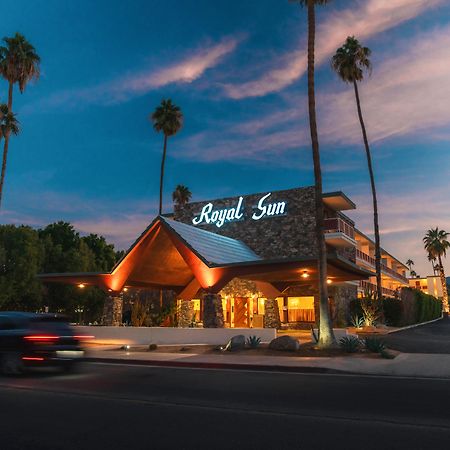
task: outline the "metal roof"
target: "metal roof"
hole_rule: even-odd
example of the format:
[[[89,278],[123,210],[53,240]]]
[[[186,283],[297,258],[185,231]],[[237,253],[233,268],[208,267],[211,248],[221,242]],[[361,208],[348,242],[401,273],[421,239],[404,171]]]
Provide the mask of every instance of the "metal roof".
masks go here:
[[[164,217],[160,216],[161,221],[167,225],[178,235],[200,256],[209,263],[220,265],[238,263],[258,261],[263,259],[241,241],[220,235]]]

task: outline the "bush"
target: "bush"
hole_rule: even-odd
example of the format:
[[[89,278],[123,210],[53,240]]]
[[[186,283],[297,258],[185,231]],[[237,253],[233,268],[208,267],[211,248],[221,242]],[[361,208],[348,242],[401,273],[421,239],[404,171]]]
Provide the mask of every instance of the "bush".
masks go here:
[[[401,322],[402,314],[402,303],[399,299],[393,298],[383,298],[383,309],[386,325],[395,326],[399,326]]]
[[[153,351],[157,350],[157,344],[152,343],[152,345],[151,343],[148,347],[148,351]]]
[[[381,353],[385,351],[386,347],[383,341],[379,339],[375,338],[366,338],[364,341],[365,346],[368,351],[375,353]]]
[[[357,352],[360,348],[360,340],[357,338],[353,336],[348,336],[340,339],[339,344],[342,349],[347,353],[353,353]]]

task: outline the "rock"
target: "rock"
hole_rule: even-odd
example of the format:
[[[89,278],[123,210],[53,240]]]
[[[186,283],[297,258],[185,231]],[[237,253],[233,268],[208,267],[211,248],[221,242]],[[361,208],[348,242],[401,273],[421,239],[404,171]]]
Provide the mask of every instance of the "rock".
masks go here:
[[[245,348],[246,339],[244,335],[237,335],[232,337],[228,343],[225,348],[226,350],[233,351],[240,350]]]
[[[283,336],[281,336],[271,341],[269,345],[269,349],[280,351],[296,351],[299,349],[300,345],[297,339],[287,335]]]

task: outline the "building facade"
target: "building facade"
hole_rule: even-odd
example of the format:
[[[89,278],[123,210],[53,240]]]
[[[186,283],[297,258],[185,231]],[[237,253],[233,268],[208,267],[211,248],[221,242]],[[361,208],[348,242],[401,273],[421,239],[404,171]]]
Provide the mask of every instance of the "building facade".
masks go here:
[[[124,289],[162,289],[172,291],[179,307],[179,324],[183,326],[202,325],[206,327],[287,327],[308,326],[318,320],[318,297],[317,244],[315,234],[315,195],[313,186],[191,203],[175,207],[174,214],[157,217],[137,240],[119,263],[109,273],[89,274],[42,274],[43,281],[52,282],[94,284],[109,292],[111,300],[105,314],[105,323],[120,323],[120,292]],[[328,276],[330,311],[334,325],[345,326],[349,320],[349,302],[374,286],[373,242],[355,228],[355,224],[343,211],[355,209],[354,203],[342,192],[333,192],[322,195],[325,211],[325,236],[327,247]],[[394,295],[397,288],[408,285],[403,264],[383,249],[383,286],[385,295]]]

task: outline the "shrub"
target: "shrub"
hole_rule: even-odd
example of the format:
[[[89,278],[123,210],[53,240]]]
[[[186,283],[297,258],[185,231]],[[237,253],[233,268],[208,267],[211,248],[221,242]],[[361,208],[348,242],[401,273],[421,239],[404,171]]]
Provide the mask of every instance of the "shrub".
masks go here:
[[[381,340],[376,338],[366,338],[364,341],[365,346],[368,351],[375,353],[381,353],[385,351],[386,349],[385,343]]]
[[[353,336],[348,336],[340,339],[339,344],[342,349],[347,353],[353,353],[357,352],[360,348],[360,340],[357,338]]]
[[[157,344],[151,343],[148,347],[148,351],[155,351],[157,348]]]
[[[251,336],[247,338],[247,346],[251,348],[256,348],[260,345],[261,341],[262,340],[258,337],[254,336]]]
[[[381,317],[382,313],[381,309],[381,305],[378,300],[376,300],[374,295],[372,292],[368,292],[360,301],[363,314],[364,322],[365,326],[374,326],[378,319]]]
[[[394,326],[399,326],[401,321],[402,313],[402,303],[399,299],[393,298],[383,298],[383,309],[385,321],[387,325]]]

